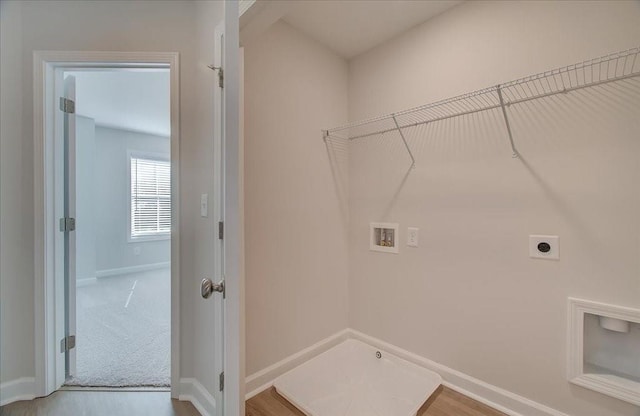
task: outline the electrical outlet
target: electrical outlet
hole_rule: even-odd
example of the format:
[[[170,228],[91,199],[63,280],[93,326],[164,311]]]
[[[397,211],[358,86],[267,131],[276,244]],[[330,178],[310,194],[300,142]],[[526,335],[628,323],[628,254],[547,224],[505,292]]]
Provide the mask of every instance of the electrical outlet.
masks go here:
[[[208,194],[201,194],[200,205],[200,213],[201,217],[208,217]]]
[[[140,246],[135,246],[133,249],[134,256],[135,254],[136,256],[141,254],[141,248]]]
[[[418,239],[419,229],[417,228],[412,227],[408,227],[407,236],[407,246],[414,247],[418,247]]]
[[[529,235],[529,256],[532,258],[559,260],[559,237],[550,235]]]

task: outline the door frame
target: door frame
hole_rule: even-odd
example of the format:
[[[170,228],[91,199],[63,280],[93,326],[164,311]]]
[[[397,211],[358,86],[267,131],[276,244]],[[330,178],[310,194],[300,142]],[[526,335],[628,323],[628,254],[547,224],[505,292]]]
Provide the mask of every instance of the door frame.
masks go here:
[[[35,51],[33,55],[34,143],[34,235],[35,239],[34,268],[35,277],[34,290],[34,300],[35,332],[34,336],[35,396],[45,396],[58,389],[56,382],[56,347],[58,343],[55,336],[56,308],[60,299],[55,290],[55,282],[60,253],[56,252],[57,221],[54,210],[55,191],[60,182],[59,174],[56,176],[55,149],[56,132],[55,117],[56,102],[55,79],[56,69],[126,68],[168,68],[170,72],[171,168],[172,227],[171,242],[171,397],[178,398],[180,355],[180,194],[179,190],[180,178],[179,152],[180,134],[179,54],[174,52],[108,52],[86,51]]]

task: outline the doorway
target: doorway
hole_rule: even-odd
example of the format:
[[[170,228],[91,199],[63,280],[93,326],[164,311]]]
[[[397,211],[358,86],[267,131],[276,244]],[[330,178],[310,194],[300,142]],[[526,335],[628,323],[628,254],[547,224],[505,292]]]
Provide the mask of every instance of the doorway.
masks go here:
[[[170,73],[168,68],[105,68],[97,69],[64,70],[62,74],[66,99],[74,104],[64,108],[65,217],[74,218],[73,229],[65,233],[65,334],[72,342],[66,346],[65,386],[84,387],[147,387],[166,388],[170,387],[171,257],[171,171]]]
[[[218,414],[223,407],[233,415],[244,404],[242,364],[241,313],[240,308],[242,281],[240,258],[239,174],[238,117],[237,107],[239,97],[238,80],[237,21],[231,35],[224,37],[225,56],[230,55],[226,67],[230,72],[225,77],[224,85],[226,93],[222,94],[220,85],[214,92],[217,102],[224,101],[224,107],[235,110],[224,112],[224,135],[218,135],[225,161],[218,169],[224,172],[224,179],[216,191],[221,209],[215,216],[224,221],[225,271],[212,273],[213,277],[226,276],[226,298],[222,293],[213,295],[209,303],[216,309],[224,309],[224,319],[213,319],[206,333],[207,337],[216,341],[214,346],[206,351],[206,356],[198,357],[198,369],[207,379],[207,385],[203,386],[186,371],[181,379],[180,363],[193,363],[192,341],[180,334],[181,310],[186,308],[189,319],[195,312],[190,305],[196,301],[195,293],[200,297],[200,288],[193,281],[201,276],[188,275],[180,276],[180,217],[180,160],[180,101],[180,78],[178,53],[152,52],[34,51],[34,179],[35,197],[34,228],[36,239],[34,262],[35,270],[35,383],[34,388],[35,396],[46,396],[60,388],[65,381],[65,355],[60,349],[60,341],[65,337],[63,294],[64,290],[55,278],[63,269],[59,253],[62,246],[62,234],[59,230],[59,220],[64,214],[52,197],[62,185],[61,167],[55,164],[61,145],[56,141],[61,129],[55,120],[60,92],[54,87],[63,81],[57,82],[59,70],[118,68],[149,68],[168,67],[170,71],[171,95],[171,251],[171,397],[193,401],[212,414]],[[237,18],[237,9],[225,7],[226,19]]]
[[[60,109],[60,98],[65,96],[64,85],[64,73],[71,71],[139,70],[164,69],[169,71],[170,93],[170,232],[170,374],[171,396],[176,398],[181,394],[179,381],[180,369],[180,253],[178,244],[180,240],[179,161],[180,140],[179,89],[178,53],[73,52],[40,51],[34,53],[35,148],[34,149],[36,164],[34,185],[36,194],[35,216],[36,250],[35,260],[36,279],[34,303],[36,322],[35,347],[35,396],[45,396],[60,388],[66,382],[67,374],[77,370],[72,367],[75,359],[67,360],[68,356],[77,353],[77,348],[71,348],[74,343],[75,328],[66,322],[75,322],[76,312],[73,299],[76,286],[65,280],[65,264],[77,267],[74,261],[65,262],[65,236],[71,244],[76,237],[75,231],[61,232],[63,224],[60,220],[69,216],[64,209],[64,130],[65,122]],[[70,300],[65,306],[65,299]],[[130,293],[133,283],[128,289]]]

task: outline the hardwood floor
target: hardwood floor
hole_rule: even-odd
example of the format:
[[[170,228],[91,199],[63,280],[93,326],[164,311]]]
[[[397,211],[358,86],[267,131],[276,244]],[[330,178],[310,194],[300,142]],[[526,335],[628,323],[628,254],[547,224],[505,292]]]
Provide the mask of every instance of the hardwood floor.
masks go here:
[[[506,416],[505,414],[467,397],[448,388],[441,386],[419,410],[416,416]],[[271,388],[246,401],[246,416],[306,416],[276,392],[275,388]]]
[[[101,391],[59,391],[49,396],[30,401],[21,401],[0,407],[0,416],[65,416],[70,415],[79,416],[83,415],[100,416],[124,415],[131,416],[200,416],[191,403],[171,400],[169,392],[123,392]],[[445,387],[441,386],[423,406],[418,412],[417,416],[507,416],[502,413]],[[305,415],[277,393],[273,387],[247,400],[245,416],[303,416]]]
[[[116,416],[123,415],[132,416],[199,416],[200,414],[191,403],[171,399],[169,392],[148,391],[140,392],[86,391],[57,391],[49,396],[29,401],[19,401],[0,407],[0,416],[7,416]]]
[[[490,407],[446,387],[441,386],[429,399],[418,412],[416,416],[507,416],[507,415]]]

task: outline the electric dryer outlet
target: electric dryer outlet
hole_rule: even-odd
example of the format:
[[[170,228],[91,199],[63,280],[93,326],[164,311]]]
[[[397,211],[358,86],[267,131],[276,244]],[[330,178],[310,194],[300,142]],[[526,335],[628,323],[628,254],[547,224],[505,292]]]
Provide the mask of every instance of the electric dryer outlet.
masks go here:
[[[559,260],[559,237],[552,235],[529,235],[529,255],[531,258],[542,259]]]

